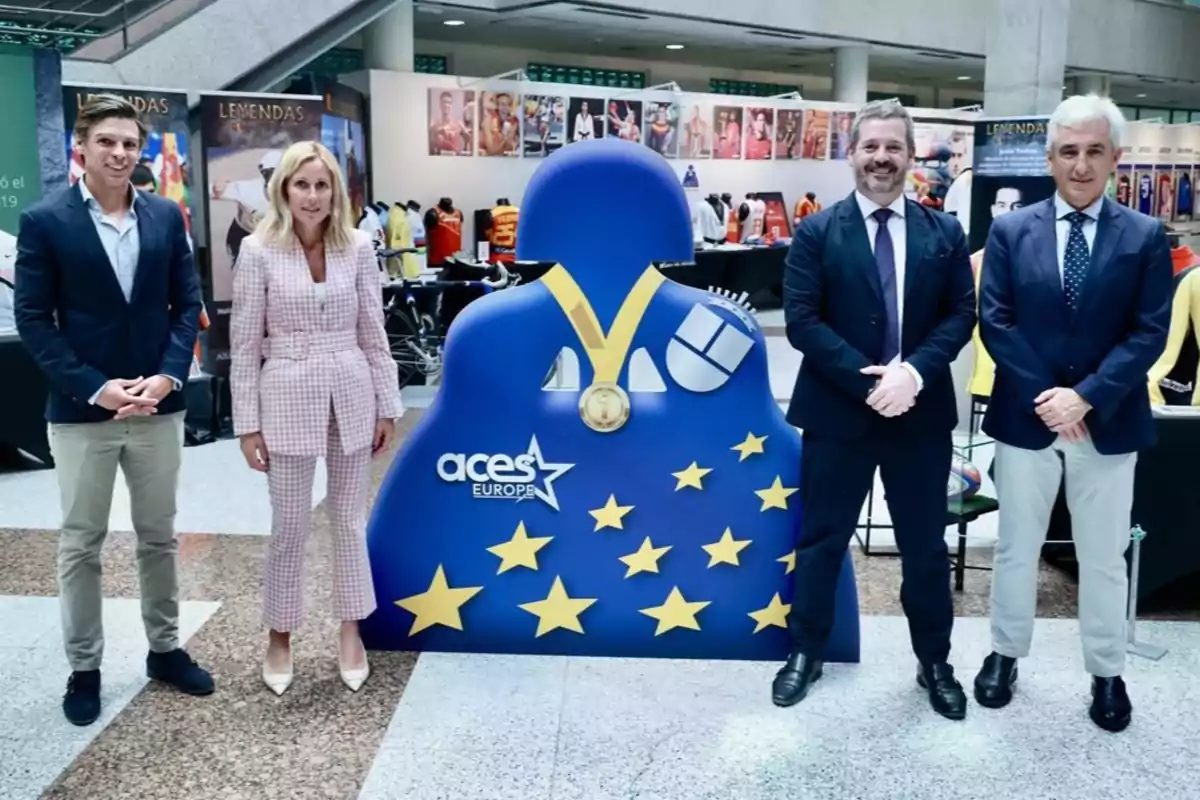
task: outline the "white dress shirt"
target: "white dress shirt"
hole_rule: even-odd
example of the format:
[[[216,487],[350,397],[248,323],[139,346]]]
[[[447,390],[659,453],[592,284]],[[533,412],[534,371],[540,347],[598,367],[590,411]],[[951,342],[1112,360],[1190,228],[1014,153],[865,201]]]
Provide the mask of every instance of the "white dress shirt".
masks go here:
[[[893,212],[888,219],[887,229],[893,243],[894,263],[896,282],[898,325],[900,329],[900,341],[902,345],[907,246],[905,197],[902,195],[887,206]],[[872,215],[882,207],[856,190],[855,196],[864,219],[872,252],[874,253],[879,224]],[[907,362],[900,364],[915,378],[918,393],[923,386],[923,380],[919,373]]]
[[[1061,284],[1064,274],[1064,259],[1071,226],[1065,217],[1076,210],[1067,203],[1057,192],[1054,197],[1056,225],[1057,251],[1057,260]],[[1082,228],[1089,254],[1093,253],[1099,215],[1103,206],[1104,197],[1103,196],[1081,211],[1088,219],[1083,223]]]

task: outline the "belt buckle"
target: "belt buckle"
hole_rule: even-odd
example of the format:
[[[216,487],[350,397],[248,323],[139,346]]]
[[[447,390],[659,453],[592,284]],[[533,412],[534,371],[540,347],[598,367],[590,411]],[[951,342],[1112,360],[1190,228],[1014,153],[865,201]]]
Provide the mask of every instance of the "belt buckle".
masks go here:
[[[288,349],[289,357],[294,360],[305,360],[308,358],[311,344],[311,340],[307,332],[298,332],[289,337]]]

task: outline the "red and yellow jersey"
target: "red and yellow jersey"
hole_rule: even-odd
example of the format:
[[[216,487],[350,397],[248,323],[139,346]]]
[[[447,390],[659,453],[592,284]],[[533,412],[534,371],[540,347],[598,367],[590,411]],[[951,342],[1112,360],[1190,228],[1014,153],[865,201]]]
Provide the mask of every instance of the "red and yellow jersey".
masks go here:
[[[740,242],[740,222],[738,218],[738,212],[734,209],[728,209],[727,213],[726,228],[726,241],[729,243],[736,243]]]
[[[457,209],[448,212],[440,208],[436,208],[437,224],[432,230],[427,231],[428,255],[428,263],[435,266],[443,264],[447,259],[460,251],[462,247],[462,240],[463,218],[461,211]]]
[[[491,212],[491,227],[488,233],[489,248],[492,262],[511,262],[515,260],[516,240],[519,216],[519,209],[514,206],[509,205],[494,207]]]

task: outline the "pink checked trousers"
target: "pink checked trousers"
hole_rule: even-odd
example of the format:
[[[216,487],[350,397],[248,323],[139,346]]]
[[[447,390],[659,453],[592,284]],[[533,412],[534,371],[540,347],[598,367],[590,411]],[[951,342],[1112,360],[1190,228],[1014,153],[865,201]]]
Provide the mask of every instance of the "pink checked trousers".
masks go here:
[[[270,629],[290,633],[299,627],[304,615],[304,590],[303,577],[305,550],[312,528],[312,492],[317,457],[277,455],[271,452],[268,474],[268,485],[273,511],[271,539],[268,548],[265,567],[264,622]],[[347,454],[342,452],[336,422],[331,412],[326,460],[328,483],[325,504],[330,523],[334,562],[333,614],[340,621],[363,620],[375,610],[376,602],[365,544],[365,517],[371,447]]]

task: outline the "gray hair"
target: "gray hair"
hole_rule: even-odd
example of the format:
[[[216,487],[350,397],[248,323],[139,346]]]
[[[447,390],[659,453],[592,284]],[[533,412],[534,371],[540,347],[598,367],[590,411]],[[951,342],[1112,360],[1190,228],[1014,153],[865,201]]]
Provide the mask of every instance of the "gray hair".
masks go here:
[[[914,126],[911,116],[900,102],[894,99],[871,101],[862,106],[856,114],[852,125],[850,146],[852,150],[857,148],[860,134],[860,125],[867,120],[903,119],[905,126],[907,148],[910,154],[915,153],[915,137]]]
[[[1077,127],[1083,124],[1102,121],[1108,124],[1110,141],[1114,152],[1120,151],[1123,133],[1126,122],[1123,114],[1115,103],[1109,98],[1094,94],[1069,96],[1059,104],[1051,116],[1047,126],[1047,137],[1046,146],[1047,152],[1051,152],[1061,129]]]

